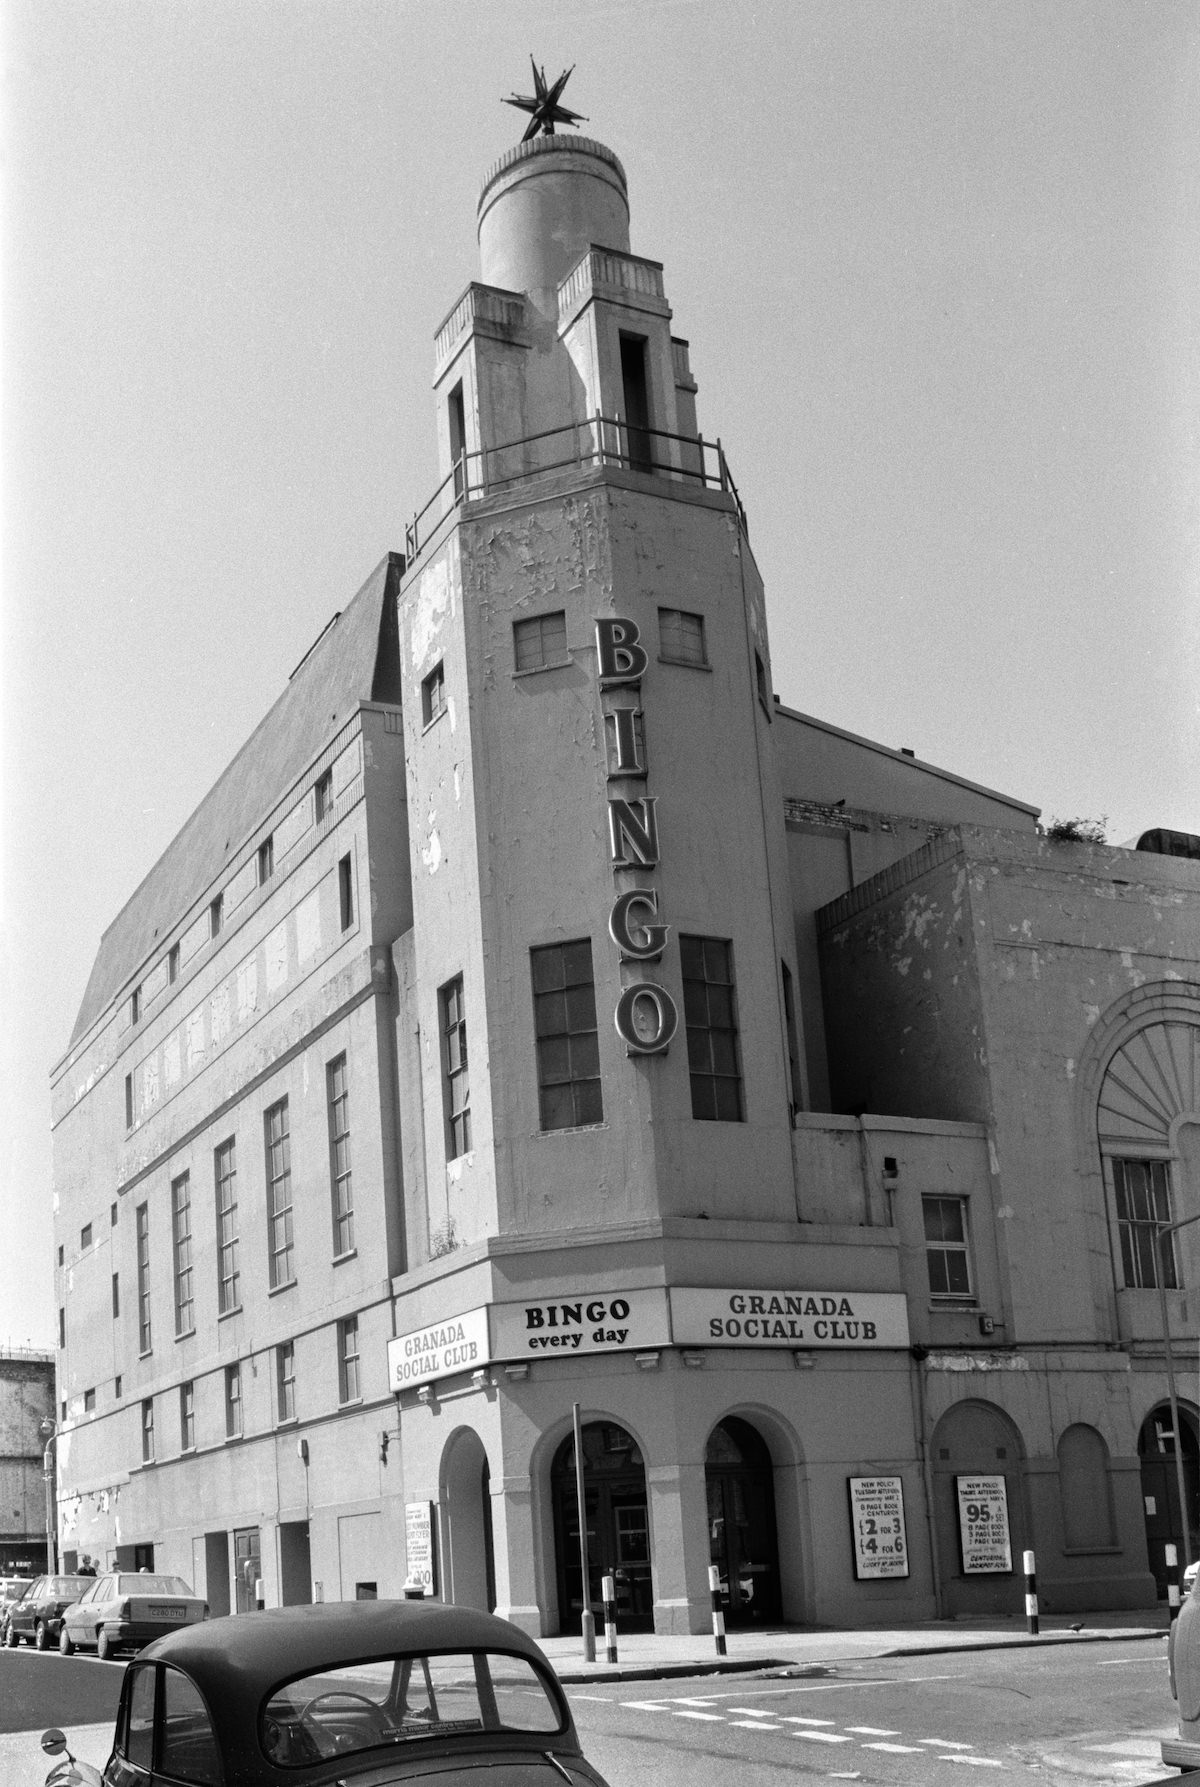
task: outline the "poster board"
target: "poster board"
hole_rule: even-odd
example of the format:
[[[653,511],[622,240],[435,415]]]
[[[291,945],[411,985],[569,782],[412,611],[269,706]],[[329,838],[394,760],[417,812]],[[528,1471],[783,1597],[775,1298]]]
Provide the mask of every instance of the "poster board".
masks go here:
[[[847,1478],[851,1533],[856,1581],[908,1578],[909,1569],[902,1480],[899,1476]]]
[[[1005,1480],[1002,1475],[989,1476],[955,1476],[961,1559],[964,1575],[1013,1573],[1012,1556]]]
[[[405,1504],[405,1519],[407,1566],[406,1584],[414,1586],[421,1585],[427,1598],[438,1594],[436,1546],[434,1512],[435,1504],[428,1500]]]

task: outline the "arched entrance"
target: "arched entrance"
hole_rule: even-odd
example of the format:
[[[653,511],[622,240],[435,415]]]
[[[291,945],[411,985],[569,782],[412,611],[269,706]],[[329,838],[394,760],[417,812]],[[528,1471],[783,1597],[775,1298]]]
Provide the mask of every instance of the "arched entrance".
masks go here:
[[[726,1622],[730,1627],[779,1622],[781,1604],[772,1458],[762,1437],[747,1421],[730,1415],[713,1430],[706,1448],[705,1465],[710,1561],[719,1571]]]
[[[492,1612],[496,1605],[490,1476],[486,1452],[477,1434],[470,1430],[461,1430],[451,1437],[443,1457],[441,1490],[443,1547],[443,1594],[446,1602]]]
[[[1026,1547],[1022,1466],[1023,1448],[1018,1430],[1002,1411],[987,1403],[970,1401],[956,1405],[944,1414],[934,1430],[931,1446],[936,1534],[944,1616],[996,1613],[1019,1614],[1024,1610],[1023,1551]],[[991,1539],[985,1545],[982,1536],[985,1521],[990,1525]],[[985,1520],[973,1518],[976,1509]]]
[[[588,1551],[589,1591],[594,1613],[601,1612],[603,1577],[611,1573],[615,1582],[618,1630],[632,1632],[653,1630],[653,1598],[646,1484],[642,1453],[631,1435],[614,1422],[587,1422],[582,1432]],[[551,1470],[560,1624],[564,1632],[580,1630],[582,1605],[574,1439],[569,1435],[556,1452]]]
[[[1172,1420],[1169,1404],[1165,1403],[1153,1409],[1141,1427],[1138,1444],[1148,1557],[1160,1600],[1166,1598],[1167,1584],[1165,1545],[1176,1544],[1179,1570],[1183,1568],[1185,1553]],[[1190,1523],[1190,1554],[1194,1560],[1200,1553],[1200,1532],[1197,1525],[1197,1502],[1200,1491],[1200,1446],[1195,1412],[1181,1406],[1179,1411],[1184,1482]]]

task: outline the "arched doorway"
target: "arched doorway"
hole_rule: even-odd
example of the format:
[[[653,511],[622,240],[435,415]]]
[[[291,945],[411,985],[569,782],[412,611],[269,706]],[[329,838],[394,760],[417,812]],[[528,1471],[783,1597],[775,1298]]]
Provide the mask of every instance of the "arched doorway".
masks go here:
[[[1183,1568],[1185,1553],[1172,1419],[1169,1404],[1165,1403],[1153,1409],[1141,1427],[1138,1444],[1148,1557],[1160,1600],[1166,1598],[1167,1586],[1165,1547],[1170,1542],[1176,1546],[1179,1570]],[[1190,1526],[1190,1554],[1194,1560],[1200,1553],[1200,1532],[1197,1525],[1197,1503],[1200,1492],[1200,1451],[1196,1415],[1189,1408],[1179,1407],[1184,1482]]]
[[[490,1476],[486,1452],[477,1434],[465,1428],[452,1436],[443,1455],[441,1493],[444,1558],[442,1591],[446,1602],[492,1612],[496,1605]]]
[[[582,1435],[588,1551],[589,1592],[594,1613],[600,1613],[604,1575],[612,1574],[615,1583],[618,1630],[632,1632],[653,1630],[653,1597],[647,1496],[643,1458],[635,1439],[616,1423],[598,1420],[584,1425]],[[563,1632],[580,1630],[582,1609],[580,1554],[574,1442],[572,1434],[558,1448],[551,1469],[560,1623]]]
[[[931,1440],[935,1517],[943,1616],[995,1613],[1020,1614],[1024,1608],[1022,1553],[1026,1545],[1022,1463],[1024,1449],[1017,1429],[1002,1411],[988,1403],[969,1401],[953,1406],[938,1422]],[[986,1520],[992,1538],[986,1545],[980,1537]]]
[[[781,1605],[772,1459],[763,1437],[745,1420],[730,1415],[713,1430],[706,1447],[705,1468],[710,1555],[720,1574],[722,1601],[729,1627],[779,1622]]]

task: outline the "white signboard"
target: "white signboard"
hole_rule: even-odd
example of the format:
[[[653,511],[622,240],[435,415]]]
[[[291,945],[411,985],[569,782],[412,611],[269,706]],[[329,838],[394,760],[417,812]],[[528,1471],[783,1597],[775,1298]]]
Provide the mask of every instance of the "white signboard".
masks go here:
[[[957,1476],[955,1480],[959,1521],[960,1543],[964,1574],[1011,1573],[1012,1563],[1005,1481],[1003,1476]]]
[[[406,1585],[422,1585],[426,1596],[437,1595],[437,1582],[434,1517],[434,1504],[427,1501],[406,1504],[405,1517],[407,1565]]]
[[[909,1340],[906,1299],[903,1294],[826,1291],[674,1288],[669,1291],[673,1340],[677,1345],[768,1346],[815,1348],[908,1348]]]
[[[473,1372],[489,1361],[487,1308],[478,1308],[395,1338],[388,1343],[389,1384],[392,1391],[413,1387],[458,1373]]]
[[[909,1576],[902,1479],[897,1477],[848,1478],[848,1484],[856,1579],[865,1581]]]
[[[552,1300],[497,1304],[490,1308],[492,1356],[498,1359],[530,1359],[599,1352],[628,1352],[669,1345],[666,1293],[661,1287],[647,1289],[564,1293]]]

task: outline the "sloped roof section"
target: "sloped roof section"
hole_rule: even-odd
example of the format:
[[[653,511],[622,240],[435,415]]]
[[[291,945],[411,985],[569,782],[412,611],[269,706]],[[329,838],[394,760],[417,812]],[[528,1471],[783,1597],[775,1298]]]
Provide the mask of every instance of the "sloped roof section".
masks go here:
[[[224,867],[363,699],[398,703],[400,683],[396,599],[403,559],[390,553],[346,608],[332,621],[293,673],[281,695],[104,934],[69,1043],[73,1047],[204,894],[222,879]]]

